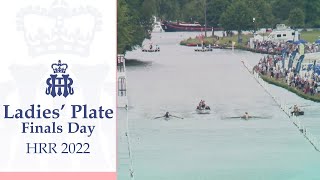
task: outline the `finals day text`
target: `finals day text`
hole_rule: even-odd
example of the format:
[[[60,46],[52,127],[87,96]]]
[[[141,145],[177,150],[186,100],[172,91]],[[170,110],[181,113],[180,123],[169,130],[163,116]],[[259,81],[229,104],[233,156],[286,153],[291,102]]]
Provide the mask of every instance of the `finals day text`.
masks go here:
[[[67,124],[62,124],[56,121],[59,119],[61,113],[65,108],[65,104],[61,105],[61,108],[51,109],[42,108],[41,105],[35,105],[33,104],[28,107],[24,109],[17,108],[19,109],[14,108],[9,105],[3,105],[2,111],[0,111],[0,115],[4,119],[15,119],[20,120],[21,124],[21,133],[27,133],[32,134],[39,133],[50,133],[54,134],[67,132],[66,133],[74,134],[77,133],[84,134],[88,137],[91,137],[95,129],[95,125],[84,125],[75,120],[77,119],[86,119],[90,120],[99,119],[112,119],[114,114],[113,109],[106,109],[101,106],[96,108],[88,107],[88,104],[80,105],[70,105],[70,111],[71,111],[69,116],[70,120]],[[31,142],[26,143],[27,147],[26,153],[31,154],[54,153],[72,153],[70,154],[79,153],[90,153],[89,149],[90,145],[89,143],[76,142],[68,143],[63,143],[59,146],[54,142],[47,143],[41,142]],[[40,121],[48,119],[54,121]],[[33,120],[39,120],[37,121],[31,121]]]

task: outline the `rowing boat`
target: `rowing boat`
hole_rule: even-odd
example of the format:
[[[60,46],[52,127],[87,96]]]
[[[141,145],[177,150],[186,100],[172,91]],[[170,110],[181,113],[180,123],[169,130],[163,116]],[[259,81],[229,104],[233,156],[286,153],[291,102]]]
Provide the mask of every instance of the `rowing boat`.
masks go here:
[[[241,119],[245,120],[252,119],[269,119],[273,117],[269,116],[248,116],[248,118],[247,118],[244,116],[234,116],[232,117],[225,117],[222,119]]]
[[[196,111],[198,114],[210,114],[210,112],[211,110],[207,108],[199,108],[201,109],[197,108]]]
[[[160,52],[160,49],[142,49],[142,52]]]
[[[196,52],[203,52],[212,51],[212,48],[207,48],[203,49],[195,49]]]
[[[291,113],[292,117],[293,115],[298,116],[304,115],[304,111],[294,112],[293,110]]]

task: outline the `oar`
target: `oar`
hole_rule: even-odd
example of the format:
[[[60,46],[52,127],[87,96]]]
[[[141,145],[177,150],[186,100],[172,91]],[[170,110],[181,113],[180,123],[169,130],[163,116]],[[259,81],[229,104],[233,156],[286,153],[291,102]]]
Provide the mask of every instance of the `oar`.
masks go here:
[[[163,116],[159,116],[161,117],[156,117],[153,119],[163,118]]]
[[[251,116],[251,118],[264,119],[268,119],[273,117],[271,116]]]
[[[239,118],[243,118],[240,116],[235,116],[233,117],[226,117],[232,119]]]
[[[184,118],[172,115],[170,116],[175,117],[180,119],[184,119]]]
[[[302,107],[309,107],[314,105],[303,105],[301,106],[300,106],[297,108]],[[294,107],[292,106],[290,107],[288,108],[291,109]]]
[[[233,117],[222,117],[222,119],[238,119],[243,117],[237,116]]]

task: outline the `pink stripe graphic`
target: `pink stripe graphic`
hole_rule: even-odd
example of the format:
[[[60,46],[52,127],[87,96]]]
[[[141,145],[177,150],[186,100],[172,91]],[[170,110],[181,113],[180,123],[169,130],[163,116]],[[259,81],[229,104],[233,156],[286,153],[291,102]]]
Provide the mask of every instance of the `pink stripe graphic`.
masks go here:
[[[117,177],[116,172],[87,172],[61,172],[63,173],[57,172],[28,172],[1,172],[0,175],[0,179],[3,180],[75,180],[116,180]]]

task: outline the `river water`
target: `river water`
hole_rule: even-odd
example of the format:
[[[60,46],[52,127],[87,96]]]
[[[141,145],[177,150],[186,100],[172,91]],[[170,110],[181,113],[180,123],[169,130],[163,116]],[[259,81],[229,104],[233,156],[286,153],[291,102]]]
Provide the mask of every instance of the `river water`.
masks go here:
[[[130,107],[128,114],[134,176],[136,180],[245,180],[280,180],[320,179],[320,155],[300,133],[290,120],[239,61],[244,58],[252,65],[256,64],[262,55],[243,51],[219,50],[203,53],[196,52],[190,47],[179,46],[179,41],[189,36],[194,37],[196,33],[159,33],[153,34],[152,43],[160,45],[161,53],[142,53],[140,49],[127,53],[126,58],[140,60],[136,62],[127,62],[128,95]],[[301,120],[312,133],[320,138],[319,105],[302,99],[283,89],[276,87],[271,87],[272,92],[283,99],[289,104],[301,104],[306,105],[305,109],[306,115]],[[118,179],[123,180],[130,179],[129,167],[128,146],[125,135],[127,125],[126,120],[127,112],[123,109],[118,109]],[[267,119],[254,119],[247,121],[236,119],[227,119],[223,117],[242,115],[246,111],[253,115],[260,116],[273,116]],[[195,108],[201,99],[205,100],[212,110],[211,114],[201,115],[195,113]],[[172,118],[168,120],[153,118],[162,115],[167,111],[176,116],[184,117],[184,119]]]

